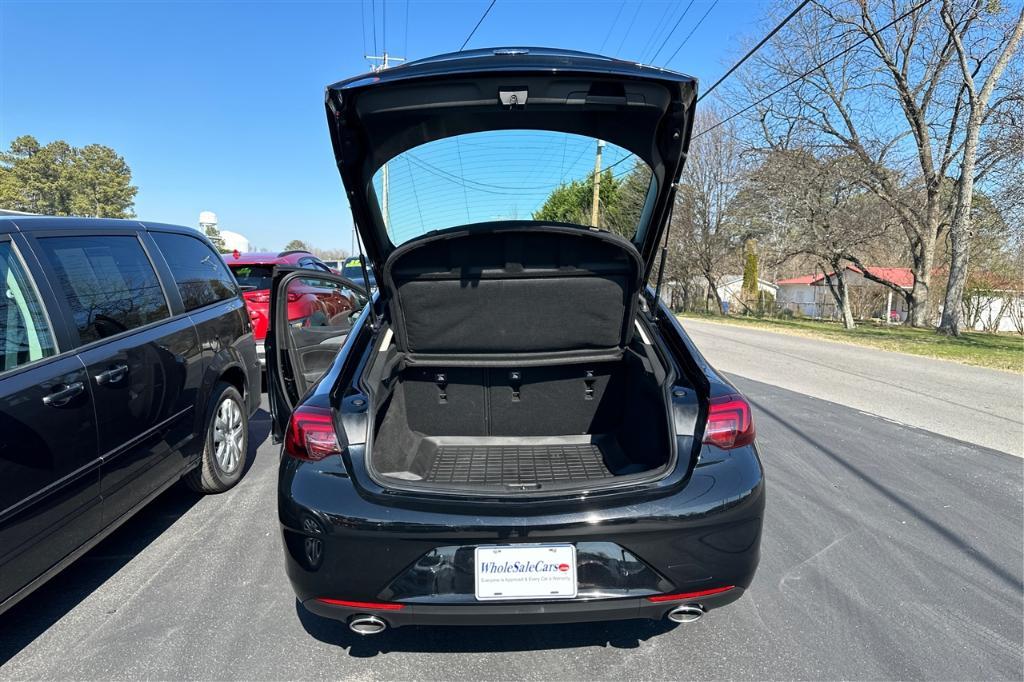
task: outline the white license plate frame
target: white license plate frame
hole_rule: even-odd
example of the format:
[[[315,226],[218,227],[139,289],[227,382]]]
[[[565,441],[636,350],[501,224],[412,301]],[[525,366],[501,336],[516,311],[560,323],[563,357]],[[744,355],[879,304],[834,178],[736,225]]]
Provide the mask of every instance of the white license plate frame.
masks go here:
[[[570,543],[541,543],[524,545],[481,545],[474,548],[474,581],[475,597],[478,601],[549,600],[573,599],[577,596],[578,584],[575,545]]]

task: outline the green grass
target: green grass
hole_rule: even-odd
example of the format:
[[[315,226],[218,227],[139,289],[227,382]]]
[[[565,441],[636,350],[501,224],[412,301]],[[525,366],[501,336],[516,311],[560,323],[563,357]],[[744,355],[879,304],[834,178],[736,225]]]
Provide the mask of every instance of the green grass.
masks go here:
[[[958,338],[938,334],[933,330],[896,326],[886,326],[862,322],[853,330],[845,330],[841,324],[804,319],[771,319],[686,313],[679,315],[681,319],[691,318],[763,329],[872,347],[911,354],[954,361],[966,364],[1024,373],[1024,338],[1016,334],[993,334],[966,332]]]

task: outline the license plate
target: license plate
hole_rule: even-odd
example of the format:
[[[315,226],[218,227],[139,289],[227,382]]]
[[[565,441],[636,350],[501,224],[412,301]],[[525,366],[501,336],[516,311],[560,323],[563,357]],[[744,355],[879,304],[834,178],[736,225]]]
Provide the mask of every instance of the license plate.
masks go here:
[[[481,546],[474,549],[475,597],[480,600],[562,599],[575,597],[577,593],[576,548],[572,544],[547,545]]]

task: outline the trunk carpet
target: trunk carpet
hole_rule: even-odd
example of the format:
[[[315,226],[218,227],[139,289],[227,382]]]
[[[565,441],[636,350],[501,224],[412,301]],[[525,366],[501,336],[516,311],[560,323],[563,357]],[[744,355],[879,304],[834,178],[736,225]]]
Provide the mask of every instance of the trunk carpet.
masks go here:
[[[426,480],[439,483],[501,485],[581,481],[608,478],[614,476],[605,464],[606,458],[600,446],[594,443],[573,444],[483,445],[441,445]]]

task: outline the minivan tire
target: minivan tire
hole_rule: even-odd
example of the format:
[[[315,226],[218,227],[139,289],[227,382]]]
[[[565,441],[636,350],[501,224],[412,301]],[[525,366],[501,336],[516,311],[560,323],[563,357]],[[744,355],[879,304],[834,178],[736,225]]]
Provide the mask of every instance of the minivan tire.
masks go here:
[[[218,493],[228,490],[240,480],[246,467],[248,455],[248,416],[244,399],[237,389],[230,384],[220,381],[213,387],[204,424],[204,445],[199,465],[185,476],[184,480],[191,489],[203,493]],[[218,458],[215,438],[218,414],[236,416],[237,421],[229,420],[241,429],[241,437],[240,452],[237,456],[237,460],[229,470],[225,470]],[[235,410],[225,404],[230,401],[234,403]]]

